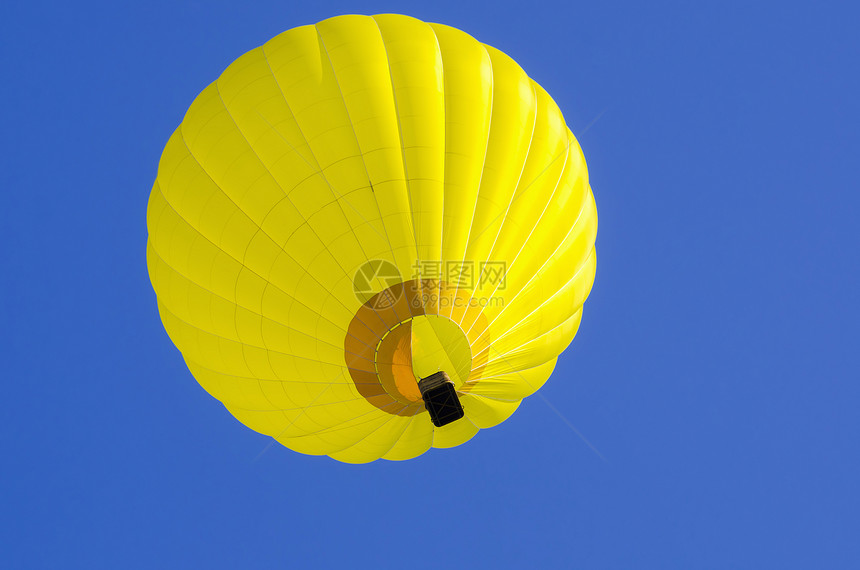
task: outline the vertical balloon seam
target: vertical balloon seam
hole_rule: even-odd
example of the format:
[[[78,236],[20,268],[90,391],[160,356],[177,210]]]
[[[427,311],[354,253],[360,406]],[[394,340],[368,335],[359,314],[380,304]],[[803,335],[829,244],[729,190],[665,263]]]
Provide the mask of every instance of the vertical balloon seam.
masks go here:
[[[419,230],[416,226],[416,222],[414,214],[412,191],[408,171],[400,113],[397,101],[397,96],[387,44],[384,33],[375,17],[371,17],[380,39],[386,59],[386,65],[388,72],[389,84],[391,88],[391,95],[394,106],[400,151],[407,198],[411,215],[409,221],[412,231],[415,249],[416,265],[420,266],[421,250],[418,241],[418,234]]]
[[[319,28],[315,24],[314,28],[321,43],[343,102],[344,102],[345,111],[350,123],[357,147],[359,151],[359,157],[362,163],[370,190],[373,195],[373,202],[376,207],[379,217],[391,255],[391,262],[395,264],[396,260],[394,252],[394,247],[384,222],[381,210],[374,192],[370,175],[367,169],[365,154],[356,131],[355,126],[346,103],[342,88],[324,38]],[[373,228],[373,227],[364,215],[344,198],[348,205],[363,219]]]
[[[471,241],[477,213],[481,197],[481,188],[483,188],[483,177],[493,125],[494,114],[492,110],[495,98],[495,73],[492,58],[484,43],[478,42],[472,38],[484,53],[489,67],[489,76],[490,80],[488,105],[490,109],[486,126],[486,135],[484,144],[482,148],[482,162],[479,177],[477,181],[477,189],[472,207],[472,213],[466,238],[463,244],[463,250],[461,263],[465,263]],[[431,441],[431,447],[435,447],[435,429],[433,429],[433,438]],[[459,292],[460,287],[458,282],[455,297]]]
[[[428,28],[434,40],[438,58],[439,73],[442,79],[442,131],[443,135],[442,148],[443,165],[442,166],[442,181],[441,196],[442,204],[440,220],[439,243],[439,250],[440,262],[443,257],[445,238],[445,224],[446,208],[450,207],[446,202],[445,198],[446,194],[445,189],[445,185],[448,179],[447,175],[449,168],[449,163],[447,152],[449,135],[448,128],[448,105],[450,97],[445,80],[446,76],[444,63],[445,59],[441,45],[435,28],[429,23],[423,24]],[[441,292],[441,279],[436,293]],[[418,276],[423,279],[423,274]]]
[[[517,253],[511,263],[506,269],[509,271],[519,257],[520,253],[524,251],[534,233],[547,210],[553,202],[559,186],[564,178],[568,164],[570,145],[569,138],[566,143],[565,150],[551,160],[526,187],[517,199],[525,195],[526,191],[542,177],[552,166],[559,158],[564,158],[563,164],[553,188],[553,190],[531,230],[522,243]],[[493,293],[499,288],[500,282],[494,290]]]
[[[338,89],[339,94],[344,107],[345,113],[351,129],[368,182],[369,187],[372,188],[369,173],[367,170],[366,162],[355,126],[349,111],[349,107],[346,102],[342,87],[338,78],[337,71],[326,46],[325,38],[318,27],[314,26],[317,37],[332,73],[332,76]],[[392,263],[396,260],[393,249],[393,245],[383,222],[383,227],[392,257]],[[398,417],[396,414],[390,414],[378,428],[369,433],[374,433],[386,423]],[[369,436],[367,433],[365,436],[352,444],[352,445],[340,450],[341,452],[354,447]],[[380,215],[380,221],[382,221],[381,211],[374,192],[373,197],[373,201]],[[380,412],[375,409],[371,409],[364,413],[368,414],[373,413],[376,417]],[[360,211],[356,210],[364,221],[369,222]],[[362,249],[365,259],[369,258],[368,254]],[[352,422],[356,420],[364,414],[352,418]],[[401,410],[406,409],[403,406]]]
[[[448,134],[447,123],[447,106],[449,99],[448,91],[444,87],[444,79],[445,75],[444,70],[444,58],[438,36],[433,26],[428,24],[423,24],[428,27],[434,39],[438,56],[438,64],[441,68],[440,73],[442,77],[443,93],[443,132],[446,139],[443,143],[443,156],[447,159],[445,155],[444,150],[447,146],[446,142]],[[439,250],[441,255],[444,238],[444,207],[445,203],[444,198],[444,181],[448,179],[445,175],[448,162],[446,159],[443,168],[443,190],[442,194],[443,204],[443,209],[441,218],[442,226],[442,230],[440,236]],[[466,405],[464,408],[465,414],[464,419],[468,420],[475,428],[477,434],[480,429],[475,423]],[[434,439],[431,443],[431,447],[435,447],[435,437],[436,429],[434,425],[433,431]],[[431,327],[432,330],[441,344],[443,342],[439,338],[435,328]],[[472,367],[472,361],[469,366],[471,373]],[[463,333],[462,326],[458,325]],[[476,205],[478,195],[476,192]],[[441,280],[440,282],[440,292],[441,290]],[[466,247],[469,247],[467,242]],[[469,379],[467,377],[464,381]]]
[[[549,302],[564,291],[567,286],[578,280],[580,275],[584,269],[590,265],[589,260],[594,256],[590,252],[581,265],[577,269],[575,273],[554,293],[544,300],[542,304],[537,307],[511,326],[503,336],[506,337],[515,331],[517,327],[524,322],[544,305]],[[538,276],[540,272],[553,258],[551,256],[534,275]],[[572,226],[568,233],[568,236],[580,228]],[[583,303],[579,303],[573,308],[580,309],[583,305]],[[503,313],[501,312],[495,317],[497,318]],[[577,312],[575,311],[569,316],[572,316]],[[584,208],[587,208],[587,200]],[[515,297],[520,294],[518,292]]]
[[[530,149],[539,111],[536,106],[529,139],[529,143],[523,158],[523,162],[517,183],[511,193],[511,197],[507,207],[504,213],[498,215],[503,217],[507,215],[516,196],[516,190],[528,159]],[[480,199],[481,192],[479,191],[476,197],[476,207],[473,211],[473,216],[468,237],[466,241],[463,260],[464,264],[466,261],[466,256],[473,239],[473,231],[475,228],[475,214],[477,210],[477,203]],[[492,105],[490,116],[491,123],[487,133],[487,145],[484,154],[484,161],[486,161],[490,138],[492,137],[492,119],[495,115]],[[499,235],[501,234],[503,223],[500,226],[493,243],[488,254],[491,256]],[[480,44],[487,55],[492,70],[493,68],[493,60],[486,48],[485,44]],[[474,296],[476,290],[470,291],[470,303]],[[480,231],[477,237],[479,237],[488,229],[488,227]],[[483,188],[483,176],[479,184],[479,188]],[[465,312],[459,321],[462,328],[462,321],[465,316]],[[496,218],[488,222],[491,224],[495,222]],[[491,75],[495,79],[495,72]],[[488,331],[491,325],[488,323]],[[534,88],[532,85],[532,90],[534,94]],[[483,165],[481,171],[483,175]]]
[[[378,432],[379,430],[384,428],[390,422],[400,417],[396,412],[389,413],[389,417],[384,420],[383,423],[372,431],[366,434],[351,445],[339,451],[340,454],[348,450],[357,448],[372,435]],[[320,39],[324,49],[331,65],[334,78],[340,90],[341,96],[345,100],[343,96],[343,91],[337,76],[337,74],[330,56],[326,48],[324,37],[320,33]],[[349,119],[351,128],[358,144],[358,137],[347,107],[347,116]],[[405,410],[408,406],[399,407],[399,411]],[[393,247],[392,250],[392,262],[396,260],[393,255]],[[383,47],[384,45],[384,40],[380,34],[380,40],[383,41]],[[392,93],[394,93],[394,88],[392,83]],[[376,202],[377,198],[374,194],[374,201]],[[394,102],[396,106],[396,100],[393,95]],[[362,152],[362,161],[364,161],[364,156]],[[402,316],[397,319],[402,321]],[[404,162],[404,170],[405,168],[405,160]],[[359,146],[359,151],[360,150],[360,143]],[[379,207],[377,202],[377,208]]]
[[[500,214],[501,220],[493,242],[488,251],[486,261],[491,261],[498,239],[502,232],[511,207],[517,196],[516,190],[519,186],[521,178],[527,164],[540,111],[537,105],[537,98],[533,84],[531,85],[532,92],[535,100],[535,108],[534,117],[527,147],[523,157],[523,161],[517,181],[513,186],[510,199],[504,213]],[[474,299],[474,295],[477,290],[477,287],[472,290],[470,297],[469,304]],[[490,227],[486,227],[478,236],[479,237]],[[489,222],[492,224],[496,222],[495,218]],[[462,325],[462,320],[465,316],[465,313],[461,319],[461,327]]]
[[[576,218],[568,231],[550,255],[548,255],[542,264],[529,280],[524,283],[522,288],[511,298],[502,310],[494,316],[490,323],[491,326],[505,311],[511,304],[522,292],[527,290],[528,285],[537,279],[544,267],[553,260],[556,253],[565,243],[570,235],[579,229],[578,223],[586,209],[588,204],[588,200],[583,200]],[[527,315],[528,316],[540,308],[540,305]],[[577,272],[571,279],[575,278],[581,269],[581,266]],[[510,329],[501,336],[506,336],[510,333]],[[550,299],[545,299],[544,302],[548,301]]]
[[[371,16],[379,35],[386,58],[391,95],[395,111],[396,122],[398,130],[398,145],[401,155],[401,160],[403,171],[403,178],[406,188],[406,195],[409,205],[410,214],[409,218],[410,226],[412,230],[416,258],[420,263],[420,250],[415,222],[411,187],[409,178],[403,138],[403,133],[394,80],[391,69],[391,65],[385,36],[375,16]]]
[[[484,187],[483,182],[483,177],[489,146],[491,135],[493,131],[493,117],[494,119],[493,107],[495,100],[495,72],[492,59],[486,45],[482,43],[478,42],[481,48],[487,56],[487,60],[490,66],[490,76],[491,80],[489,108],[489,121],[487,126],[487,130],[478,185],[478,190],[475,197],[475,204],[472,210],[472,217],[469,226],[469,231],[464,244],[463,257],[460,263],[465,263],[472,237],[472,231],[474,228],[477,211],[481,196],[481,189]],[[459,292],[459,285],[457,293]]]
[[[462,257],[461,262],[465,262],[471,236],[471,230],[474,225],[475,217],[480,199],[480,190],[482,183],[484,168],[486,160],[492,126],[493,115],[492,111],[494,91],[494,76],[492,60],[484,44],[465,34],[469,38],[466,41],[474,43],[483,53],[489,66],[489,77],[490,81],[489,85],[487,107],[491,110],[487,114],[487,122],[484,143],[481,147],[481,167],[478,171],[479,175],[476,185],[476,190],[474,194],[474,202],[471,203],[471,217],[468,226],[469,230],[463,243]],[[441,26],[438,24],[429,24],[434,31],[434,35],[436,35],[436,26]],[[453,259],[460,259],[459,255]]]
[[[565,159],[553,189],[552,193],[543,208],[535,223],[508,267],[506,267],[506,271],[510,271],[515,264],[520,255],[525,249],[534,233],[554,199],[559,186],[564,176],[568,163],[568,159],[570,143],[568,138],[565,152],[552,160],[536,177],[535,181],[541,177],[550,167],[555,161],[563,155]],[[502,282],[498,282],[490,295],[492,299]],[[492,326],[493,324],[504,309],[501,310],[493,319],[489,321],[488,326]],[[527,188],[531,186],[534,182],[533,180]]]
[[[403,146],[402,127],[399,122],[399,113],[398,115],[398,127],[400,135],[401,144],[400,145],[401,155],[403,159],[404,175],[408,187],[408,175],[406,172],[406,161]],[[395,105],[395,109],[397,109],[397,100],[396,91],[392,77],[389,64],[389,77],[391,81],[392,95],[392,100]],[[413,217],[412,227],[413,229],[413,238],[416,248],[416,255],[420,255],[420,250],[417,238],[415,221]],[[382,426],[370,434],[367,434],[352,447],[353,448],[358,446],[375,432],[382,428]],[[377,25],[380,34],[380,38],[383,44],[384,49],[389,49],[384,39],[384,36]],[[401,430],[401,435],[407,426],[405,424]],[[407,193],[411,204],[411,193]],[[397,442],[395,441],[391,447]]]
[[[423,23],[433,37],[435,43],[439,70],[439,74],[442,78],[442,110],[443,114],[442,119],[442,130],[443,134],[442,149],[443,162],[442,169],[442,190],[441,194],[442,202],[442,207],[440,219],[441,224],[439,235],[439,250],[441,255],[443,241],[444,241],[445,199],[444,184],[446,179],[445,174],[448,164],[447,157],[445,153],[447,142],[447,111],[448,93],[445,87],[444,79],[445,75],[444,66],[444,59],[438,37],[433,27],[426,23]],[[435,328],[430,327],[440,344],[442,344],[442,340],[439,338]],[[422,274],[416,275],[420,281],[424,278]]]
[[[400,147],[403,164],[403,174],[406,181],[407,195],[409,201],[411,216],[411,224],[413,232],[413,239],[415,243],[415,267],[421,267],[421,247],[418,242],[418,236],[420,232],[418,225],[420,219],[416,220],[413,204],[412,187],[410,183],[403,136],[403,128],[401,122],[400,111],[397,101],[397,93],[391,68],[391,62],[389,52],[389,47],[378,21],[374,17],[373,20],[379,33],[385,53],[389,72],[389,80],[391,85],[392,97],[394,102],[397,120],[398,131],[400,138]],[[422,24],[428,27],[433,36],[436,40],[436,46],[441,66],[441,49],[438,43],[438,39],[433,31],[432,27]],[[434,447],[436,429],[431,427],[431,434],[430,447]],[[443,103],[446,96],[443,82]],[[443,209],[444,207],[444,192],[443,194]],[[443,211],[443,221],[444,219],[444,209]]]
[[[540,217],[539,216],[538,222],[542,219],[547,207],[551,203],[552,199],[555,195],[555,193],[561,180],[563,180],[567,165],[567,157],[569,153],[570,145],[570,139],[568,135],[567,148],[568,152],[564,153],[565,157],[565,164],[562,169],[559,175],[559,179],[556,181],[556,185],[552,195],[543,210]],[[500,312],[495,315],[490,323],[490,327],[494,323],[503,312],[511,305],[511,301],[519,295],[526,287],[531,280],[529,280],[519,292],[511,299],[509,299],[504,308]],[[524,381],[528,384],[528,380],[517,371],[515,366],[511,363],[505,357],[505,355],[500,354],[496,357],[502,358],[511,365],[513,371],[518,373],[517,375]],[[507,336],[512,331],[506,331],[502,336],[496,339],[496,342]],[[534,226],[526,241],[523,245],[520,251],[525,247],[526,243],[533,233],[534,231]],[[549,168],[549,164],[535,179],[535,181]],[[484,351],[492,349],[497,351],[495,346],[489,346],[484,349]],[[551,254],[544,263],[544,265],[553,258]],[[581,213],[585,206],[584,202],[579,213]],[[565,240],[563,238],[559,244],[563,244]],[[513,326],[511,330],[513,330],[517,327]],[[553,159],[552,163],[557,159]],[[518,252],[517,257],[520,256]],[[520,324],[521,321],[516,324]],[[514,350],[517,348],[515,346]]]
[[[559,240],[551,254],[547,256],[543,263],[527,282],[523,284],[522,288],[512,297],[512,300],[517,298],[522,293],[527,290],[528,285],[535,281],[538,277],[540,273],[553,259],[558,251],[568,242],[568,238],[580,229],[578,223],[582,215],[588,207],[588,193],[584,192],[582,202],[575,222],[570,227],[565,235]],[[493,319],[493,323],[512,305],[509,302]],[[564,170],[563,174],[567,174],[569,171]]]
[[[442,224],[439,234],[439,250],[441,254],[444,237],[445,203],[444,181],[446,180],[445,174],[448,162],[445,155],[446,142],[448,134],[447,127],[447,104],[449,100],[449,96],[444,83],[444,59],[441,46],[435,29],[429,24],[423,23],[423,26],[427,27],[434,40],[436,49],[437,61],[437,65],[441,68],[437,71],[442,78],[442,110],[443,114],[442,118],[443,134],[445,138],[442,142],[443,168],[442,210],[440,220]],[[475,426],[476,430],[480,429],[474,422],[467,410],[464,418]],[[430,328],[441,346],[443,343],[435,328],[431,327]],[[435,425],[432,429],[435,438],[436,429]],[[418,266],[420,266],[420,255],[417,261]],[[431,447],[434,446],[435,441],[431,441]],[[422,274],[417,277],[423,279]],[[470,361],[470,372],[472,366]]]

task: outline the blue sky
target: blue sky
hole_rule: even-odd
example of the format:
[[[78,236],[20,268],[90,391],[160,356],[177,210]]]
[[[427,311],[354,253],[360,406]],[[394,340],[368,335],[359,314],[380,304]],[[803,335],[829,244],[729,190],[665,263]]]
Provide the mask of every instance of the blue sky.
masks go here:
[[[479,568],[860,568],[860,439],[858,364],[858,78],[857,9],[845,3],[649,2],[200,2],[84,3],[7,2],[0,8],[2,245],[3,428],[0,432],[0,558],[8,568],[437,567],[440,559]],[[511,419],[453,450],[434,450],[410,462],[352,466],[292,452],[269,442],[237,422],[196,384],[161,326],[145,267],[145,207],[162,147],[195,96],[236,57],[286,29],[342,13],[398,12],[455,26],[511,55],[553,95],[585,151],[600,216],[597,277],[578,336],[539,397],[528,398]],[[605,461],[568,427],[568,422],[585,435]]]

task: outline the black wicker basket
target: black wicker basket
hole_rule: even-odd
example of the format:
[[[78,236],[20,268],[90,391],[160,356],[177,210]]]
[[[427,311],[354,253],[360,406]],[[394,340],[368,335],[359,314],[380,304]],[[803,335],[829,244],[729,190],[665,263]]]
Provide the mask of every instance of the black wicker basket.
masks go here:
[[[440,427],[464,417],[464,411],[453,383],[444,371],[440,371],[418,381],[418,386],[424,400],[425,406],[429,413],[434,426]]]

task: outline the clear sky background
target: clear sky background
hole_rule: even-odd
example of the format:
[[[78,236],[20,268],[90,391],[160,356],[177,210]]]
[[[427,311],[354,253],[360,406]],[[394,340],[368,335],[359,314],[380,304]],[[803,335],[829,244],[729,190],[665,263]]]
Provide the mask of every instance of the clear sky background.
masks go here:
[[[480,568],[860,568],[860,367],[858,363],[858,198],[860,13],[848,3],[740,2],[255,2],[3,2],[0,8],[2,252],[2,428],[0,432],[0,567],[13,568],[475,567]],[[554,96],[585,152],[599,213],[597,277],[578,336],[539,395],[528,399],[508,421],[451,450],[434,450],[414,460],[351,466],[273,446],[237,421],[196,383],[161,326],[145,266],[145,209],[161,150],[193,98],[235,58],[286,29],[345,13],[399,12],[457,27],[511,55]],[[600,453],[595,453],[569,426],[575,426]]]

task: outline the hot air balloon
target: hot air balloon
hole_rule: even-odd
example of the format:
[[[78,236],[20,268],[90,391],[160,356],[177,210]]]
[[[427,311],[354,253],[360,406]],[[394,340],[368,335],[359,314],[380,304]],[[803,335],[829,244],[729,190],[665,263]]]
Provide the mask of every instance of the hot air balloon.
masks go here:
[[[147,266],[163,324],[196,380],[243,424],[298,452],[354,463],[414,458],[432,448],[454,447],[508,418],[524,399],[546,383],[560,354],[573,340],[595,275],[596,210],[582,152],[554,100],[507,55],[452,27],[389,14],[373,16],[343,16],[288,30],[238,58],[196,98],[163,150],[147,211]]]

